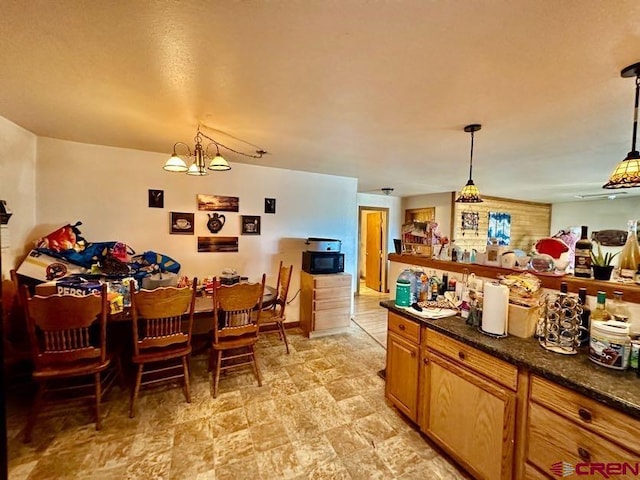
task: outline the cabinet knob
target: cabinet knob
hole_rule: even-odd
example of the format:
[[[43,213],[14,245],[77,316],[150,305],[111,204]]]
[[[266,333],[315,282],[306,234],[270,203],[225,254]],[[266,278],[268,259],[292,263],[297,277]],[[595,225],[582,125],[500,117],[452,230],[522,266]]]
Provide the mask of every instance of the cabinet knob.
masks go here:
[[[579,416],[583,421],[587,422],[591,422],[592,420],[592,415],[590,411],[586,409],[582,408],[581,407],[578,411]]]
[[[429,362],[429,359],[425,357],[423,360],[423,362],[426,366]]]
[[[404,331],[406,327],[405,326],[404,324],[399,324],[398,329],[399,327],[399,329]]]
[[[590,452],[586,449],[581,447],[578,447],[578,454],[581,459],[587,462],[591,461],[591,456]]]
[[[465,360],[466,356],[464,352],[459,350],[458,355],[461,360]]]

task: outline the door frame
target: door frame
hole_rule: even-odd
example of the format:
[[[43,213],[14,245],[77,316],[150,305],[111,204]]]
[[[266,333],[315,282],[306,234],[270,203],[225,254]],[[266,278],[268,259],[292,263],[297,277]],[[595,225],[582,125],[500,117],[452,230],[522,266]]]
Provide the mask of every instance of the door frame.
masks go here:
[[[368,206],[358,206],[358,259],[356,275],[357,276],[356,289],[355,295],[360,295],[360,266],[365,254],[362,248],[362,223],[364,212],[382,212],[382,220],[384,225],[383,230],[381,265],[382,278],[381,285],[382,293],[388,293],[388,263],[387,261],[389,249],[389,208]]]

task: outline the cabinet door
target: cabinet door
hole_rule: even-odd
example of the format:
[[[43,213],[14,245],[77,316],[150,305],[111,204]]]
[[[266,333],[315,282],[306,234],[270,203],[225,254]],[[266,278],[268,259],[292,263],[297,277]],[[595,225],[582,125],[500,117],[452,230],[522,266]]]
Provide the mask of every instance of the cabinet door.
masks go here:
[[[388,334],[387,349],[386,379],[385,392],[387,398],[402,412],[413,421],[417,422],[418,383],[419,365],[419,346],[408,341],[390,331]]]
[[[510,479],[512,474],[515,406],[515,393],[429,351],[426,357],[427,381],[425,403],[421,426],[427,434],[442,446],[477,478],[490,480],[503,479]]]

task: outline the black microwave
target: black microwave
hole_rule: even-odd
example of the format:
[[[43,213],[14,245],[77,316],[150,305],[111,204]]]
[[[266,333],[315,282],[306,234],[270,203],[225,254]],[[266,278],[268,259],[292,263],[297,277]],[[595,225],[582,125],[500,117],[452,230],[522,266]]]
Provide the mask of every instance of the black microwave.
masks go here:
[[[311,274],[328,274],[344,272],[344,254],[337,252],[325,252],[305,251],[303,253],[302,270]]]

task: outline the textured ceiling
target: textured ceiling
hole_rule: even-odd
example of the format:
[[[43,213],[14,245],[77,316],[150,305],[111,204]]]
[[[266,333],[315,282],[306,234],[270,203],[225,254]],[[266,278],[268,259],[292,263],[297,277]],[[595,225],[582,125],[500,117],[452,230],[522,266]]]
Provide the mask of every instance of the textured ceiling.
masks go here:
[[[616,164],[630,149],[634,81],[620,77],[620,69],[640,61],[640,2],[636,0],[429,0],[140,1],[95,1],[0,0],[0,115],[39,135],[88,143],[170,153],[176,140],[191,143],[199,122],[208,135],[243,152],[263,148],[271,153],[258,161],[228,154],[229,161],[357,177],[360,191],[377,193],[388,185],[400,196],[457,190],[467,181],[470,139],[463,126],[480,122],[484,128],[475,137],[474,180],[484,195],[550,202],[575,200],[574,195],[606,193],[601,187]]]

